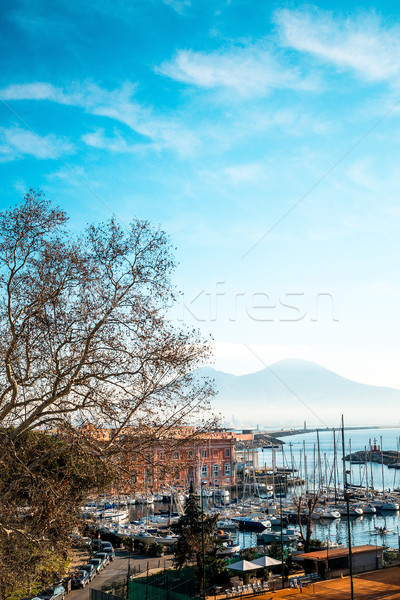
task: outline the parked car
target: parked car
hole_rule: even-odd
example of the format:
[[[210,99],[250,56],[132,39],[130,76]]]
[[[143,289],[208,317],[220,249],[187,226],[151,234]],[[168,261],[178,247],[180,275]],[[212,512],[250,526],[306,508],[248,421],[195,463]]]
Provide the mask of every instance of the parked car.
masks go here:
[[[103,542],[102,540],[101,545],[101,552],[107,553],[110,559],[110,561],[114,561],[115,559],[115,554],[114,549],[111,543],[109,542]]]
[[[63,585],[56,585],[45,589],[44,591],[39,594],[38,598],[40,598],[40,600],[63,600],[65,599],[66,591]]]
[[[103,570],[104,566],[103,562],[101,559],[93,558],[89,560],[89,564],[93,564],[95,566],[96,572],[97,573],[98,573]]]
[[[87,571],[85,570],[78,570],[71,578],[71,585],[72,589],[76,589],[83,588],[89,583],[89,575]]]
[[[92,564],[84,564],[86,565],[79,566],[78,569],[87,571],[89,576],[89,581],[92,581],[96,574],[96,570],[94,565]]]
[[[108,554],[108,553],[102,551],[102,552],[96,552],[94,558],[98,558],[102,560],[103,562],[104,567],[106,567],[110,562],[110,558]]]

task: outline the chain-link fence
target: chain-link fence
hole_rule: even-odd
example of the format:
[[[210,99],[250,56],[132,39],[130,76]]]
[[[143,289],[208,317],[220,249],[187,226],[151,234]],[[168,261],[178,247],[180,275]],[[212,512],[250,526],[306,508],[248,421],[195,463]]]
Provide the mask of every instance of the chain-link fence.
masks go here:
[[[117,596],[103,592],[99,590],[97,590],[90,588],[90,600],[123,600],[123,599]]]
[[[137,577],[129,581],[128,594],[128,600],[189,600],[195,597],[196,593],[195,577],[194,571],[190,566],[179,571],[173,570],[166,570],[149,576]]]

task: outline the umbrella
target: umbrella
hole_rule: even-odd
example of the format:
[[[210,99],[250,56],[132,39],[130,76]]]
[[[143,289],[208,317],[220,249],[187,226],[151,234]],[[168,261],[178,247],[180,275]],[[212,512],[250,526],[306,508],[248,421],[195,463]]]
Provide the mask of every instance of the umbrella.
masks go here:
[[[258,565],[252,562],[244,560],[241,560],[237,562],[232,564],[227,565],[229,569],[241,571],[243,572],[262,568],[262,565]]]
[[[270,567],[283,564],[282,563],[282,562],[268,556],[263,556],[259,558],[254,560],[253,563],[263,567]]]

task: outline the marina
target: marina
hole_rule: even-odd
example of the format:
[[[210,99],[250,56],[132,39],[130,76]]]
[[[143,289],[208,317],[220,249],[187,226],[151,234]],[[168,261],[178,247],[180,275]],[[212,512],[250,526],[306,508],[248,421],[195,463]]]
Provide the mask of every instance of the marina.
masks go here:
[[[299,497],[318,496],[318,502],[312,514],[312,537],[328,549],[348,544],[347,508],[343,498],[343,481],[344,473],[341,443],[341,430],[304,433],[291,436],[289,444],[281,444],[279,448],[267,447],[252,449],[257,454],[258,468],[274,483],[256,484],[255,469],[245,468],[237,484],[229,489],[203,487],[204,511],[219,515],[218,528],[224,535],[226,555],[232,554],[240,549],[283,542],[295,551],[301,550],[297,509]],[[347,488],[350,497],[349,514],[352,543],[356,545],[381,545],[395,549],[399,548],[399,513],[400,493],[397,489],[397,471],[385,463],[355,461],[349,470],[349,461],[345,461]],[[186,496],[184,490],[170,492],[141,494],[120,501],[126,508],[109,507],[102,511],[98,506],[93,513],[101,531],[109,531],[144,542],[156,541],[166,546],[174,543],[175,539],[169,528],[182,514]],[[377,429],[345,431],[344,439],[346,456],[352,452],[360,452],[359,448],[376,445]],[[380,441],[388,448],[398,445],[399,429],[378,430]],[[299,513],[304,524],[308,519],[304,506]]]

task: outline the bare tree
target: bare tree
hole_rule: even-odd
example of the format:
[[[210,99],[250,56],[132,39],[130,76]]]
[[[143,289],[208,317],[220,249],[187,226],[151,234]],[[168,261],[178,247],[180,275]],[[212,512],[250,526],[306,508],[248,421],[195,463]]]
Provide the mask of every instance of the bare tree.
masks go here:
[[[67,228],[68,218],[62,210],[52,207],[42,194],[31,190],[20,205],[0,214],[0,423],[12,429],[12,438],[37,427],[74,427],[90,422],[113,429],[113,434],[107,442],[108,448],[117,442],[123,429],[129,425],[159,433],[189,421],[204,426],[208,422],[204,410],[213,391],[207,381],[198,381],[192,372],[209,357],[209,348],[197,331],[174,327],[167,321],[167,312],[175,298],[170,278],[174,266],[170,245],[165,233],[151,227],[148,222],[135,220],[126,230],[113,219],[106,223],[89,227],[81,237],[73,237]]]
[[[319,503],[319,497],[316,495],[310,495],[302,494],[298,497],[294,496],[293,501],[296,507],[300,532],[300,538],[304,546],[304,552],[310,552],[310,543],[313,530],[313,514]],[[305,529],[304,526],[304,519],[305,521]]]
[[[15,559],[18,563],[25,586],[52,571],[57,552],[68,547],[70,533],[79,516],[79,507],[93,485],[108,485],[115,474],[116,462],[101,460],[108,455],[136,451],[145,457],[154,440],[180,440],[174,433],[182,425],[195,424],[195,431],[203,431],[216,423],[208,409],[213,390],[209,382],[198,378],[193,371],[209,357],[210,350],[197,331],[174,327],[168,320],[168,311],[175,300],[170,278],[174,268],[170,244],[165,234],[144,221],[134,220],[129,228],[123,228],[113,219],[106,223],[90,227],[79,237],[68,231],[68,216],[58,208],[53,208],[41,193],[30,190],[21,204],[0,214],[0,439],[2,450],[0,465],[0,599],[7,599],[16,587],[18,572],[9,566]],[[41,430],[63,434],[51,437]]]

